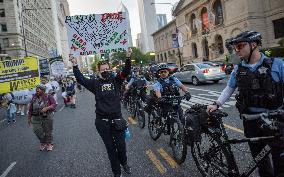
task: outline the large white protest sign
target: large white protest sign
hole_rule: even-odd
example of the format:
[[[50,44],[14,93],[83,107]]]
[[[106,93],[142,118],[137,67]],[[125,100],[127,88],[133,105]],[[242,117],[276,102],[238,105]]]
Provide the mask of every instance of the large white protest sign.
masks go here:
[[[30,90],[20,90],[22,91],[17,91],[13,92],[14,98],[14,102],[17,104],[27,104],[31,101],[33,92]]]
[[[80,55],[90,55],[100,53],[106,53],[115,52],[126,51],[128,47],[128,37],[127,30],[128,22],[127,24],[126,14],[123,12],[116,13],[111,13],[99,14],[85,15],[67,16],[65,20],[65,24],[67,29],[68,37],[68,41],[70,49],[70,55],[76,57]]]

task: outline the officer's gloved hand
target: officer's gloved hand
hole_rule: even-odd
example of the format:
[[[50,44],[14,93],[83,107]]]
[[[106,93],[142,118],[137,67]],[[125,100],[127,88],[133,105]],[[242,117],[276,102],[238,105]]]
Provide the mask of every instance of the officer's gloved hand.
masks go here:
[[[186,99],[188,102],[191,98],[191,94],[189,92],[185,92]]]

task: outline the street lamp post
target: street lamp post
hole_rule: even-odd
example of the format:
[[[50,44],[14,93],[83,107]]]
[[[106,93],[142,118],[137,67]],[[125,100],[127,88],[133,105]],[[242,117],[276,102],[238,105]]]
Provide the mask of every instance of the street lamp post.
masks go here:
[[[180,49],[179,42],[177,42],[177,46],[178,52],[179,63],[180,67],[182,66],[182,62]],[[171,5],[173,7],[172,12],[174,9],[174,5],[171,3],[151,3],[151,5],[157,4],[166,5]],[[175,32],[178,37],[178,31],[177,24],[175,24],[176,28],[176,32]]]
[[[23,14],[25,11],[30,11],[45,10],[49,10],[52,8],[40,8],[36,9],[24,8],[26,9],[22,9],[21,14],[22,29],[23,35],[24,45],[25,57],[28,57],[26,42],[25,31],[24,25]]]

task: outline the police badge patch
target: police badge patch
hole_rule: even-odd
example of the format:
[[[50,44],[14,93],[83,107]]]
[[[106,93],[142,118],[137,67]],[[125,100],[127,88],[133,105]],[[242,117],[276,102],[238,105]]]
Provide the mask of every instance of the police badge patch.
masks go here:
[[[258,71],[260,74],[266,74],[268,69],[268,68],[262,66],[262,67],[259,68]]]

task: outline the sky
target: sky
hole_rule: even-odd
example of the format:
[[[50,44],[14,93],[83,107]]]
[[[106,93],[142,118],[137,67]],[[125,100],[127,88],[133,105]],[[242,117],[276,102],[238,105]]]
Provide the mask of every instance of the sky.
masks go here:
[[[77,15],[98,14],[110,12],[117,12],[120,6],[121,1],[125,6],[126,6],[129,12],[130,20],[131,31],[132,35],[133,43],[135,46],[135,39],[137,38],[137,34],[141,32],[139,16],[138,5],[137,0],[67,0],[69,4],[70,12],[71,15]],[[159,14],[167,14],[167,20],[168,22],[172,20],[171,12],[172,6],[168,5],[156,4],[156,13]],[[155,0],[156,3],[171,3],[173,4],[179,1],[177,0]]]

